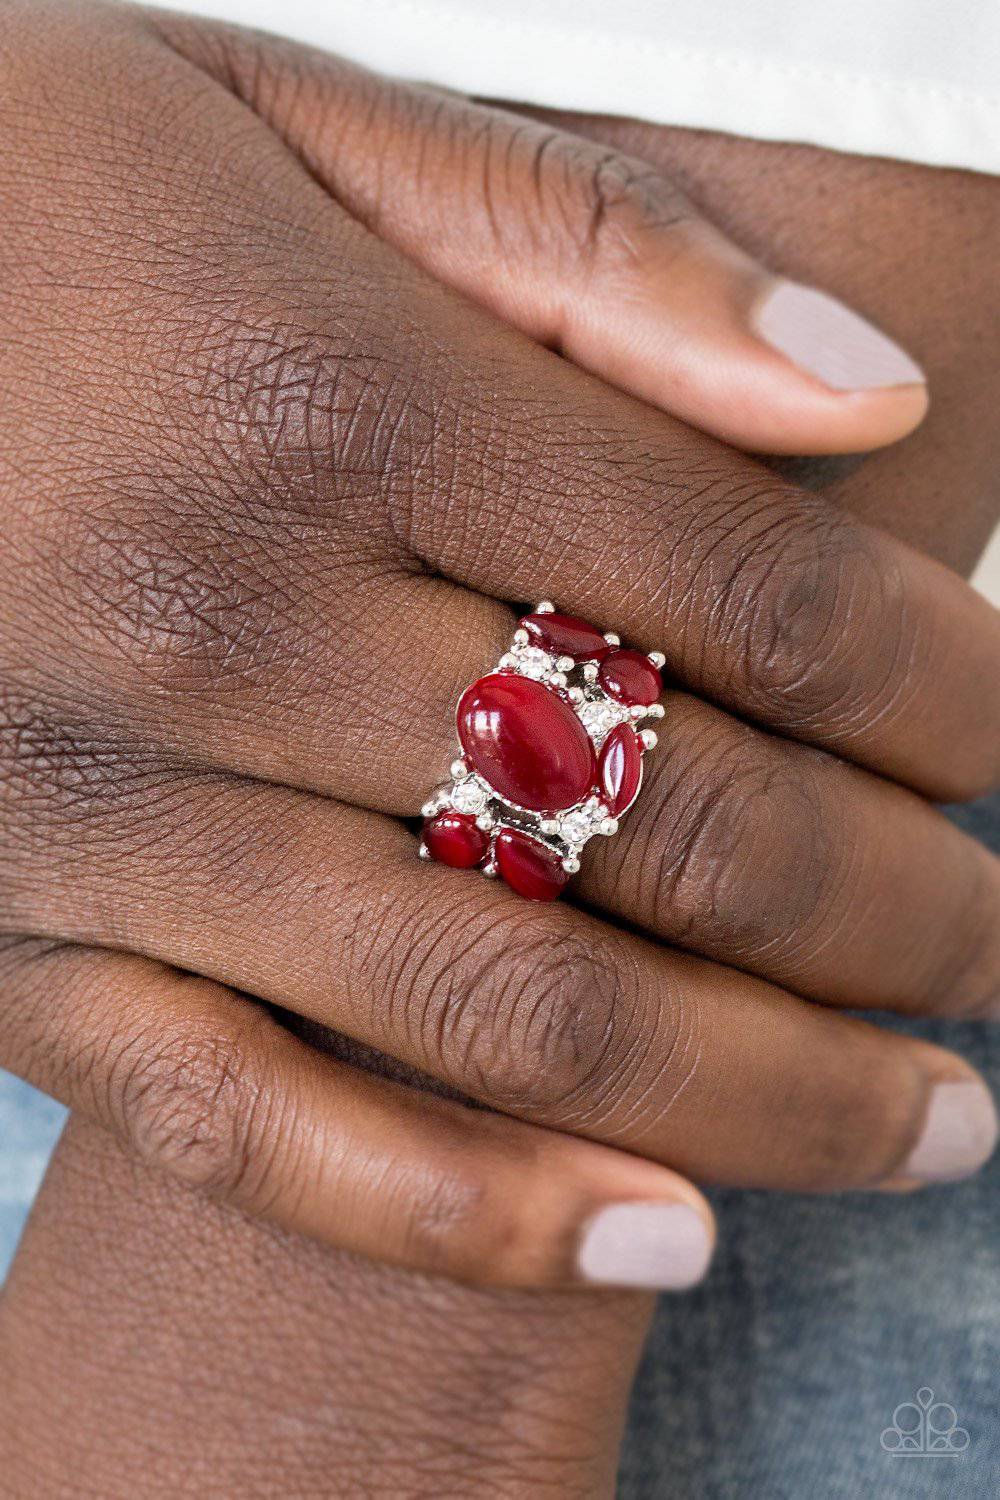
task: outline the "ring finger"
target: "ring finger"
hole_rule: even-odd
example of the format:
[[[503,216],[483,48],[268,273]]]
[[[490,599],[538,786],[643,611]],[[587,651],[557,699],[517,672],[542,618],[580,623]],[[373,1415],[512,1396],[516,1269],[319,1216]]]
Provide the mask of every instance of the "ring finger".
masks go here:
[[[1000,868],[996,859],[911,792],[829,755],[762,732],[687,694],[671,692],[658,747],[644,758],[646,783],[615,838],[588,843],[577,887],[580,898],[649,932],[827,1003],[975,1017],[994,1010],[1000,990]],[[215,666],[220,646],[204,641],[177,652],[175,632],[163,650],[131,649],[131,637],[117,632],[118,658],[90,644],[77,656],[78,677],[114,711],[128,714],[129,733],[143,735],[159,750],[264,779],[292,784],[381,812],[413,817],[455,754],[454,709],[460,693],[508,648],[517,617],[507,606],[441,580],[396,571],[384,560],[342,555],[320,578],[304,558],[290,567],[311,580],[280,620],[268,604],[268,650],[277,665],[272,675],[259,645],[254,671],[221,677]],[[274,580],[239,580],[244,600],[288,598]],[[163,714],[165,697],[177,710]]]

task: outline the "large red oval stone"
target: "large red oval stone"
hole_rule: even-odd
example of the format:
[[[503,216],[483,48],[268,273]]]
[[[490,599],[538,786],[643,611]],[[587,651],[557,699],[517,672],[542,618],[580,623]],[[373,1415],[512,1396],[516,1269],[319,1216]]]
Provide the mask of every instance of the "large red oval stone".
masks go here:
[[[610,696],[629,706],[648,706],[656,702],[662,691],[662,677],[657,667],[639,651],[627,649],[618,649],[604,659],[600,667],[598,677],[600,684]]]
[[[569,656],[576,662],[603,659],[613,649],[597,629],[584,620],[568,615],[554,612],[528,615],[520,620],[519,624],[528,634],[532,645],[545,650],[556,656]]]
[[[610,733],[605,741],[600,754],[598,769],[601,796],[613,816],[617,817],[631,805],[638,792],[642,776],[642,754],[637,734],[627,725],[621,724]]]
[[[526,834],[518,830],[504,829],[498,834],[495,845],[495,856],[499,872],[508,885],[526,899],[537,901],[551,901],[559,896],[569,878],[558,856],[551,850]]]
[[[474,818],[468,815],[445,811],[424,824],[423,839],[428,851],[434,860],[456,868],[466,869],[473,868],[481,862],[486,855],[489,841],[486,833],[478,827]]]
[[[596,767],[592,744],[580,721],[568,703],[539,682],[513,674],[494,673],[478,680],[465,691],[458,705],[457,720],[459,740],[468,763],[502,796],[517,805],[538,812],[554,812],[568,808],[587,797],[595,781]]]

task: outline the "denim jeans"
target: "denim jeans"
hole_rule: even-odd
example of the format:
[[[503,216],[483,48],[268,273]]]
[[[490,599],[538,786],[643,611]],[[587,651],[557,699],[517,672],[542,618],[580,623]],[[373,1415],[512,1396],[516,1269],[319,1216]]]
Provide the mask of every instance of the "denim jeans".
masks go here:
[[[1000,1157],[970,1183],[905,1196],[853,1194],[824,1199],[745,1192],[714,1193],[720,1221],[720,1249],[708,1281],[694,1293],[662,1300],[635,1389],[621,1467],[620,1500],[976,1500],[1000,1497]],[[58,1106],[0,1074],[0,1278],[64,1117]],[[976,1062],[1000,1096],[1000,1027],[927,1022],[910,1030],[955,1048]],[[954,814],[957,820],[1000,849],[1000,799]]]

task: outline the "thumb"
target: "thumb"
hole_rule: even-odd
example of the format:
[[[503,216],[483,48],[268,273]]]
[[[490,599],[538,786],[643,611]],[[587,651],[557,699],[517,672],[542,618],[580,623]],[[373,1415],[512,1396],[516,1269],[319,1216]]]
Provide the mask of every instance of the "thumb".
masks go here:
[[[804,454],[862,451],[900,439],[923,420],[928,392],[920,366],[886,335],[834,297],[772,274],[705,219],[662,172],[636,159],[533,120],[447,94],[381,78],[317,52],[226,29],[227,80],[280,133],[332,195],[379,236],[394,244],[438,278],[600,377],[731,443],[759,452]],[[260,46],[268,48],[267,67],[260,67]]]

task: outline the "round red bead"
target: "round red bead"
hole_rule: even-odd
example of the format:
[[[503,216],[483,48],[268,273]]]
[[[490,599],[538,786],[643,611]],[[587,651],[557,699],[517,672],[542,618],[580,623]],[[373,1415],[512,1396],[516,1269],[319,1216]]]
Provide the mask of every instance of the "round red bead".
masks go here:
[[[603,659],[613,649],[597,629],[584,620],[568,615],[554,612],[529,615],[520,620],[519,625],[528,633],[531,644],[555,655],[571,657],[575,662]]]
[[[496,862],[499,872],[507,884],[521,896],[533,901],[551,901],[559,896],[569,878],[557,854],[528,835],[517,830],[503,829],[497,837],[495,847]]]
[[[478,680],[462,695],[457,712],[458,734],[466,760],[500,795],[516,805],[538,812],[553,812],[569,808],[585,798],[595,783],[596,767],[593,746],[579,718],[565,700],[539,682],[513,674],[494,673]]]
[[[617,817],[631,805],[637,795],[642,777],[642,754],[638,737],[628,725],[621,724],[609,734],[602,748],[598,765],[599,785],[602,799],[613,816]]]
[[[648,706],[656,702],[662,691],[662,677],[657,667],[638,650],[617,649],[601,662],[598,677],[600,684],[609,695],[628,706]]]
[[[425,823],[423,838],[427,849],[433,859],[444,864],[461,869],[470,869],[481,863],[487,853],[489,841],[487,833],[478,827],[474,818],[468,815],[452,812],[444,812]]]

